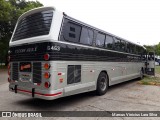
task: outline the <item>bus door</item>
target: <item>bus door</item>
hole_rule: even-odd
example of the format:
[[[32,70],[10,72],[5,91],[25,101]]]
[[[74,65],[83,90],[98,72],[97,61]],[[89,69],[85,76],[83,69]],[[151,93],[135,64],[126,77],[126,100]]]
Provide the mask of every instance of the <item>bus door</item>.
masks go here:
[[[147,59],[145,64],[146,66],[146,74],[149,75],[155,75],[155,56],[154,52],[149,52],[146,58]]]

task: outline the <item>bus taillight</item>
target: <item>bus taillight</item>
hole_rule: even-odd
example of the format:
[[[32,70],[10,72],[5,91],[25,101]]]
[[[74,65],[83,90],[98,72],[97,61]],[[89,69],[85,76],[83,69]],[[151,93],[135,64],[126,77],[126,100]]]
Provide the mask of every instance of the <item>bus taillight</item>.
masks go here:
[[[8,64],[8,71],[10,68],[10,64]]]
[[[8,64],[8,74],[10,77],[10,64]]]
[[[11,82],[10,78],[8,76],[8,82]]]
[[[49,60],[50,55],[49,54],[45,54],[44,56],[44,60]]]
[[[8,75],[10,76],[10,71],[8,71]]]
[[[10,56],[8,56],[8,62],[10,62]]]
[[[46,63],[45,62],[44,67],[47,71],[50,67],[50,64]]]
[[[49,77],[50,79],[50,73],[49,72],[45,72],[44,74],[44,78],[48,79]]]
[[[44,83],[45,88],[49,88],[51,86],[50,82],[45,82],[45,85]]]

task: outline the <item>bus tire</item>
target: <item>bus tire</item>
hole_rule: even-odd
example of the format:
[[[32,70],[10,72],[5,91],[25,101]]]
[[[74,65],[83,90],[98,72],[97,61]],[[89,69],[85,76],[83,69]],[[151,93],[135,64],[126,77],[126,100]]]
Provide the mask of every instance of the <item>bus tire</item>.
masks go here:
[[[106,73],[102,72],[99,74],[99,76],[97,80],[97,85],[96,94],[99,95],[103,95],[107,92],[108,86],[108,78]]]

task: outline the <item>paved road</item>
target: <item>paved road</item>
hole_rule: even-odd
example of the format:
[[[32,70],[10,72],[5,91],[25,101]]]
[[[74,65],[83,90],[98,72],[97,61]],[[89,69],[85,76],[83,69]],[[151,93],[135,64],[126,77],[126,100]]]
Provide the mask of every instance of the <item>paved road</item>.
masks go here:
[[[137,80],[133,80],[128,82],[110,87],[110,88],[107,93],[103,96],[95,96],[91,93],[86,93],[67,97],[58,99],[57,100],[49,101],[37,99],[33,99],[27,96],[12,93],[8,91],[8,83],[4,82],[3,81],[0,85],[0,111],[35,111],[43,110],[50,111],[160,111],[160,87],[156,86],[149,86],[141,85],[137,84]],[[132,120],[143,119],[141,118],[137,118],[116,117],[112,118],[108,118],[108,119],[113,120],[128,120],[126,119]],[[76,119],[73,117],[69,118],[54,118],[55,120],[60,119],[71,120]],[[157,118],[143,118],[144,120],[149,119],[147,120],[154,119],[159,119]],[[95,118],[95,120],[104,119],[106,118],[97,118],[99,117]],[[76,118],[77,119],[83,119],[85,120],[86,118]],[[3,76],[4,79],[7,76]],[[87,118],[92,120],[93,118]],[[2,78],[1,77],[0,75],[0,81]],[[2,74],[5,75],[7,74]],[[52,118],[47,118],[50,119]]]
[[[8,79],[7,69],[0,69],[0,85],[5,83],[9,80]]]

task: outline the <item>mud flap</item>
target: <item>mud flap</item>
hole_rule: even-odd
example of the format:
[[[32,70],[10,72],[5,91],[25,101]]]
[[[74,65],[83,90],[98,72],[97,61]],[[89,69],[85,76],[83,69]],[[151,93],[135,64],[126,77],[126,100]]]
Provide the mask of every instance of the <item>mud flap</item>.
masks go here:
[[[16,84],[14,88],[15,92],[16,94],[17,92],[17,86]]]
[[[35,92],[35,88],[32,88],[32,97],[34,97]]]

